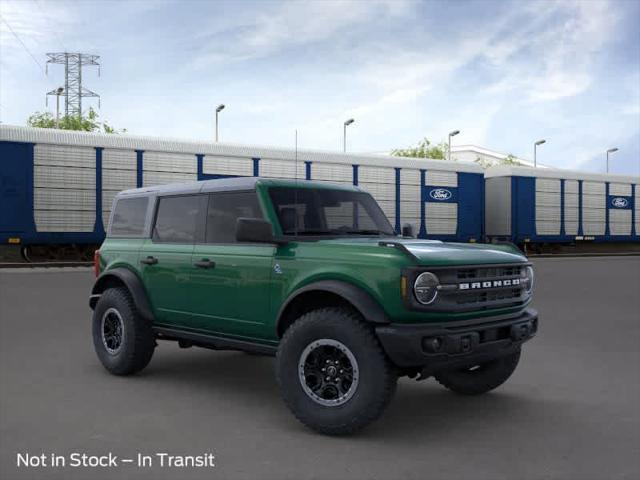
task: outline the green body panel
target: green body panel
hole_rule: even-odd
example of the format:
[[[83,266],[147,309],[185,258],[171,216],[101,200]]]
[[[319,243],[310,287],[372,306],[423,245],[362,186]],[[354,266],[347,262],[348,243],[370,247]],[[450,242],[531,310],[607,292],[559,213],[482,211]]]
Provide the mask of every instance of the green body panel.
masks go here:
[[[266,337],[265,326],[269,319],[267,313],[270,309],[270,287],[275,247],[271,245],[224,244],[226,245],[196,245],[193,254],[193,262],[208,259],[215,262],[215,267],[210,269],[201,269],[195,268],[190,272],[191,278],[190,298],[192,315],[191,327],[201,330],[251,337]]]
[[[143,245],[144,239],[114,239],[106,239],[102,246],[105,254],[100,256],[100,271],[116,268],[127,268],[139,274],[139,255]]]
[[[172,324],[184,326],[188,326],[190,321],[191,298],[189,294],[192,271],[191,258],[194,246],[181,244],[155,243],[150,239],[146,239],[140,253],[140,261],[149,255],[158,259],[158,263],[154,265],[146,265],[140,264],[141,272],[141,277],[146,288],[150,302],[154,310],[156,321],[162,324]]]
[[[337,280],[349,283],[368,293],[383,309],[390,321],[396,323],[422,323],[460,320],[522,311],[526,306],[458,313],[412,311],[406,308],[401,295],[401,273],[403,268],[413,266],[438,267],[447,266],[522,263],[527,260],[515,247],[504,245],[461,244],[393,237],[383,238],[375,236],[293,241],[282,245],[266,244],[200,244],[194,245],[158,244],[149,239],[125,239],[107,238],[101,247],[101,270],[107,270],[123,266],[136,272],[143,282],[158,324],[251,339],[271,343],[277,342],[276,323],[284,304],[301,288],[321,280]],[[291,186],[291,181],[259,180],[256,188],[265,216],[274,226],[274,234],[281,234],[276,215],[267,193],[270,186]],[[342,188],[351,190],[355,187],[306,183],[300,183],[300,188]],[[193,263],[204,259],[215,262],[215,267],[210,269],[196,268]],[[139,260],[152,255],[159,260],[156,265],[142,265]],[[402,244],[409,252],[395,246],[379,245],[383,240]]]
[[[276,254],[276,262],[280,265],[282,273],[273,277],[271,318],[275,321],[281,307],[288,297],[300,288],[317,281],[326,280],[339,280],[355,285],[368,293],[380,304],[391,321],[397,323],[422,323],[464,319],[520,311],[523,307],[478,312],[450,313],[435,312],[431,313],[411,311],[405,307],[401,297],[400,280],[402,268],[417,265],[410,257],[396,247],[379,247],[380,238],[368,238],[324,240],[314,242],[293,242],[279,248]],[[472,265],[522,262],[526,260],[521,254],[514,253],[512,247],[505,247],[504,251],[491,249],[489,245],[470,245],[398,239],[394,237],[385,240],[403,243],[414,248],[421,244],[425,250],[419,252],[419,265],[441,266]]]

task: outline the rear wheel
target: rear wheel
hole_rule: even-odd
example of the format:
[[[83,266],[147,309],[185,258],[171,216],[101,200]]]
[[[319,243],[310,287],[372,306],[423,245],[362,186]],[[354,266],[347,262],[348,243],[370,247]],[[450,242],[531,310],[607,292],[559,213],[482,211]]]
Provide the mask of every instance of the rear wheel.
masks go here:
[[[486,362],[459,369],[445,371],[435,374],[435,379],[441,384],[450,390],[460,394],[469,395],[476,395],[485,393],[498,387],[504,383],[514,372],[518,364],[521,353],[519,349],[515,353]]]
[[[324,308],[307,313],[298,319],[285,333],[278,350],[276,365],[278,382],[286,404],[298,419],[307,426],[321,433],[333,435],[349,434],[365,427],[380,416],[393,396],[397,381],[396,372],[386,357],[371,329],[363,322],[358,314],[344,308]]]
[[[123,288],[111,288],[104,292],[95,306],[93,317],[93,343],[98,357],[105,368],[111,373],[117,375],[127,375],[135,373],[143,369],[149,362],[153,354],[155,346],[155,340],[150,324],[138,315],[135,305],[128,291]]]

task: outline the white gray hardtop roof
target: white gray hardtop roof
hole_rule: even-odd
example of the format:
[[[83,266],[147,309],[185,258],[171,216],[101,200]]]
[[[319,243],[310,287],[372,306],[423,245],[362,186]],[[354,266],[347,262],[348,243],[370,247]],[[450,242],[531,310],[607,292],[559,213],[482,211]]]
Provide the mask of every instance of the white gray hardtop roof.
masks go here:
[[[346,184],[289,179],[250,177],[237,177],[235,178],[226,178],[180,183],[176,183],[125,190],[118,193],[117,197],[130,196],[145,196],[190,194],[220,192],[227,191],[237,191],[254,190],[257,182],[268,184],[281,185],[285,186],[306,185],[312,184],[324,189],[329,189],[333,188],[342,190],[363,191],[355,185]]]
[[[161,137],[137,136],[126,134],[109,134],[5,125],[0,125],[0,141],[110,148],[118,149],[154,151],[234,157],[289,160],[295,160],[295,149],[285,148],[195,141]],[[299,149],[297,156],[299,162],[312,161],[346,164],[360,164],[364,162],[367,166],[394,167],[447,171],[456,171],[482,174],[483,170],[480,166],[470,163],[439,160],[409,158],[384,155],[333,152],[329,151]]]
[[[580,180],[608,182],[630,183],[640,183],[640,176],[623,175],[600,173],[589,173],[585,172],[551,168],[540,169],[536,168],[515,166],[495,166],[488,168],[485,172],[485,178],[519,176],[543,178],[559,179]]]

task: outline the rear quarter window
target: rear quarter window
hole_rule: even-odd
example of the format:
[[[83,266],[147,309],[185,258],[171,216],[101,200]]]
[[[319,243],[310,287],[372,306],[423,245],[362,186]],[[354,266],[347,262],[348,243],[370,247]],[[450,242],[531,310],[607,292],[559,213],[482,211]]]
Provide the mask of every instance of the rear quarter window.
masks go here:
[[[113,213],[109,232],[109,236],[126,237],[138,237],[143,236],[149,199],[148,197],[136,197],[134,198],[123,198],[117,200]]]

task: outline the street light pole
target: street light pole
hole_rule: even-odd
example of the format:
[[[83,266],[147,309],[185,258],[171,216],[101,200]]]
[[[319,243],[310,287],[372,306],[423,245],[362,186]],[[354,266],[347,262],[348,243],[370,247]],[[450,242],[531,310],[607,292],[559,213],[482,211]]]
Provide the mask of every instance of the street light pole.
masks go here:
[[[609,157],[610,153],[613,153],[619,150],[618,149],[617,147],[613,147],[615,148],[611,148],[606,151],[606,173],[609,173]]]
[[[454,136],[459,134],[461,132],[458,130],[454,130],[448,134],[448,161],[452,160],[451,159],[451,138]]]
[[[347,126],[348,126],[354,123],[354,119],[353,118],[349,118],[351,119],[346,120],[343,125],[343,152],[346,152],[346,132]]]
[[[536,141],[534,144],[534,168],[538,167],[537,166],[537,146],[544,144],[547,141],[544,139],[543,139]]]
[[[215,111],[215,142],[218,142],[218,117],[220,112],[225,108],[225,104],[219,104]]]
[[[64,88],[59,86],[56,90],[56,129],[60,128],[59,127],[59,101],[60,95],[64,92]]]

